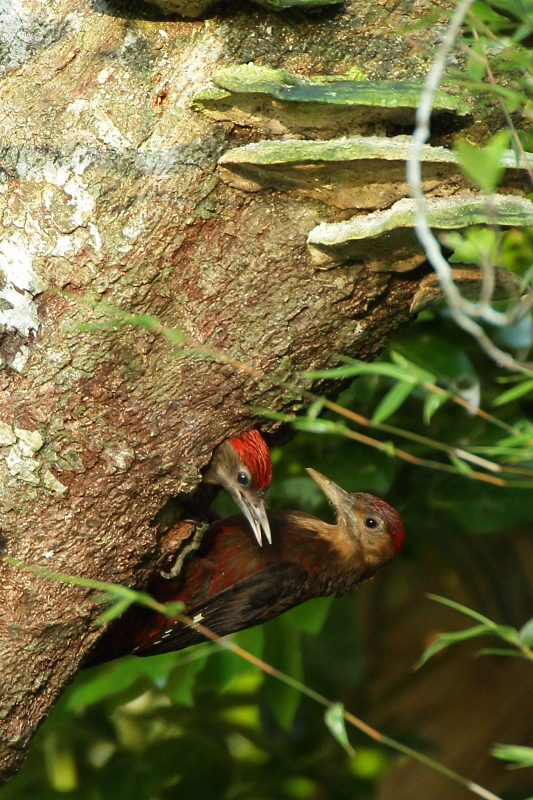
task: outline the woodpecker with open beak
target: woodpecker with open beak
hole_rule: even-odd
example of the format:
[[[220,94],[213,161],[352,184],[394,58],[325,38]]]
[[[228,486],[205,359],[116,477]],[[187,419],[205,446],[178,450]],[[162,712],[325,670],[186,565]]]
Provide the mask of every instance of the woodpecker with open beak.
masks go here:
[[[262,533],[271,545],[272,540],[269,522],[264,505],[265,495],[272,478],[272,467],[269,448],[258,430],[252,429],[222,442],[214,451],[210,464],[203,478],[204,482],[222,485],[230,494],[241,509],[251,527],[259,545],[262,546]]]
[[[399,552],[404,538],[404,529],[400,515],[384,501],[366,493],[349,494],[317,471],[309,469],[308,473],[325,493],[336,514],[336,524],[331,525],[301,511],[268,512],[273,538],[272,547],[259,549],[250,538],[246,521],[241,515],[219,520],[208,529],[198,550],[186,561],[178,578],[170,582],[157,576],[148,590],[159,602],[182,601],[189,617],[220,637],[267,621],[311,598],[349,592],[358,582],[371,577]],[[133,606],[108,629],[84,665],[93,666],[131,653],[142,657],[179,650],[205,640],[201,634],[187,625],[140,606]]]

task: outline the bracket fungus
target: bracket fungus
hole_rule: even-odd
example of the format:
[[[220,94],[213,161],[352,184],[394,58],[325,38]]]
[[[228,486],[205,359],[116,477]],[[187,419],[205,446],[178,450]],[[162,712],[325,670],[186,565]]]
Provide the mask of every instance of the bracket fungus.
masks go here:
[[[313,197],[338,208],[373,209],[386,208],[409,194],[404,165],[409,155],[410,137],[357,137],[323,141],[312,140],[262,141],[226,151],[219,160],[221,178],[229,185],[247,191],[258,191],[263,188],[273,188]],[[423,145],[419,156],[423,166],[422,190],[427,194],[443,192],[450,194],[473,186],[460,170],[456,153],[446,148]],[[514,153],[507,152],[501,160],[507,169],[505,187],[528,191],[528,176],[523,166],[517,166]]]
[[[323,270],[349,262],[377,272],[409,272],[424,263],[426,257],[414,231],[416,206],[409,193],[405,170],[411,143],[410,136],[389,134],[412,125],[422,86],[413,82],[352,80],[353,75],[304,77],[284,70],[250,65],[238,65],[217,70],[212,77],[213,84],[195,96],[194,106],[215,119],[251,127],[270,136],[286,138],[256,142],[226,151],[219,160],[219,175],[225,183],[240,190],[254,192],[268,188],[308,196],[339,209],[373,210],[345,221],[318,224],[309,234],[307,242],[313,266]],[[527,165],[508,150],[500,160],[507,170],[501,193],[489,199],[474,192],[474,187],[461,169],[457,153],[445,147],[427,145],[421,146],[422,182],[429,224],[437,233],[482,224],[509,227],[533,226],[533,202],[516,194],[526,193]],[[458,128],[465,123],[470,108],[461,100],[439,89],[434,98],[433,115],[447,114]],[[410,309],[413,314],[443,297],[435,273],[421,278]],[[453,269],[453,275],[465,296],[475,298],[479,292],[481,275],[478,267],[462,266]],[[495,269],[495,300],[520,295],[519,279],[507,270]]]
[[[251,0],[255,3],[271,10],[280,10],[293,8],[304,11],[309,8],[310,9],[330,5],[340,5],[345,0]]]
[[[378,272],[404,272],[414,269],[427,259],[415,232],[416,205],[414,199],[404,198],[388,209],[358,216],[342,222],[320,224],[311,230],[307,240],[314,267],[326,269],[351,261]],[[489,204],[485,196],[461,194],[446,198],[427,198],[426,209],[429,224],[436,233],[448,230],[460,230],[472,225],[481,224],[515,227],[533,226],[533,202],[525,198],[512,195],[494,195]]]
[[[158,7],[166,14],[177,14],[187,19],[195,19],[199,17],[212,6],[218,4],[221,0],[148,0],[149,3]]]
[[[149,3],[158,7],[166,14],[178,14],[187,19],[196,19],[213,6],[220,4],[221,0],[148,0]],[[292,8],[303,10],[316,8],[321,6],[336,5],[340,4],[344,0],[248,0],[250,5],[259,5],[274,11]]]
[[[352,80],[346,75],[304,77],[284,70],[240,64],[217,70],[212,77],[213,85],[195,95],[193,106],[216,120],[233,122],[242,126],[251,127],[273,136],[296,134],[310,138],[325,138],[374,132],[377,124],[384,124],[393,130],[414,124],[414,116],[423,86],[421,83],[386,80]],[[458,127],[469,112],[468,106],[460,99],[440,90],[435,95],[433,116],[447,114]]]
[[[313,197],[338,208],[371,209],[385,208],[409,193],[405,172],[405,162],[409,154],[410,138],[406,136],[391,137],[358,137],[322,141],[289,140],[283,141],[264,141],[229,150],[219,159],[220,177],[229,185],[247,191],[257,191],[263,188],[273,188]],[[455,153],[445,148],[424,145],[421,154],[423,165],[423,188],[426,193],[436,190],[445,182],[458,188],[468,186],[469,182],[460,171]]]

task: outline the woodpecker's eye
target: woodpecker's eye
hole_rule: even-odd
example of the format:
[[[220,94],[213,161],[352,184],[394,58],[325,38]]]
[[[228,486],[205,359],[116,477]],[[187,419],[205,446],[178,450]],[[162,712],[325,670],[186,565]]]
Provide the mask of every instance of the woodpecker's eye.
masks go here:
[[[369,516],[365,518],[365,526],[370,529],[374,529],[379,526],[377,525],[379,524],[377,519],[373,517]]]
[[[244,488],[247,488],[250,484],[250,477],[244,471],[240,471],[237,475],[237,480],[240,485]]]

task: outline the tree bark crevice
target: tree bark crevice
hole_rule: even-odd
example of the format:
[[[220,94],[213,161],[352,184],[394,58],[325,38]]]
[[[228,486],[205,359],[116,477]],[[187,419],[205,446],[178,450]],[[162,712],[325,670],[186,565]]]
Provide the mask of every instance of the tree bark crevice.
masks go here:
[[[254,61],[306,73],[343,71],[361,59],[371,77],[422,75],[428,61],[427,50],[412,51],[393,30],[397,20],[412,18],[411,3],[377,4],[354,0],[342,10],[289,20],[286,16],[230,2],[204,21],[134,18],[109,2],[87,3],[65,0],[44,7],[38,0],[21,0],[21,13],[13,17],[13,38],[0,31],[5,53],[1,85],[0,206],[3,228],[0,240],[0,357],[0,523],[5,551],[23,561],[59,571],[127,584],[142,584],[156,564],[159,523],[169,498],[194,490],[216,444],[236,432],[263,422],[249,410],[253,405],[288,411],[305,405],[298,393],[276,385],[276,380],[296,380],[300,371],[328,366],[336,353],[372,360],[411,318],[409,309],[422,275],[375,274],[348,264],[326,272],[313,270],[306,244],[307,233],[320,222],[342,219],[342,212],[311,198],[295,199],[271,190],[249,195],[220,182],[216,160],[237,137],[250,142],[257,134],[214,122],[189,107],[217,66]],[[19,768],[32,735],[98,635],[91,624],[97,612],[87,591],[31,575],[1,563],[0,660],[2,675],[0,773],[4,781]],[[183,330],[186,350],[197,346],[225,353],[266,375],[265,381],[213,356],[175,352],[175,346],[155,332],[132,324],[83,330],[79,324],[108,321],[110,305],[128,313],[156,316],[164,326]],[[421,31],[420,42],[430,48],[436,34]]]

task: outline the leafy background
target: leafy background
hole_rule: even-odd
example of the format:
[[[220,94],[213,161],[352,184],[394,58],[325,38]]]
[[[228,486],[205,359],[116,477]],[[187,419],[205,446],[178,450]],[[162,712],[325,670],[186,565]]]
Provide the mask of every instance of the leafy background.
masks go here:
[[[314,407],[308,416],[295,422],[300,431],[287,446],[273,451],[274,478],[269,497],[270,508],[298,508],[330,519],[322,494],[304,471],[310,465],[351,491],[367,491],[383,496],[401,512],[408,532],[404,549],[394,563],[348,598],[314,600],[269,623],[233,637],[247,650],[357,713],[386,733],[491,787],[510,800],[533,796],[533,714],[533,665],[527,662],[531,638],[517,639],[514,656],[474,658],[481,645],[502,649],[497,639],[471,640],[440,651],[417,671],[412,668],[444,631],[461,631],[470,624],[465,616],[426,597],[427,591],[445,596],[519,631],[533,615],[533,469],[532,376],[503,373],[453,321],[445,308],[425,313],[383,353],[382,362],[399,365],[414,378],[407,388],[388,376],[363,373],[348,385],[337,402],[360,415],[416,435],[415,441],[376,427],[362,431],[386,445],[385,452],[353,440],[347,432],[361,429],[326,408]],[[352,730],[348,731],[355,753],[331,736],[319,705],[212,643],[146,660],[130,657],[80,673],[36,736],[25,767],[0,793],[1,800],[77,798],[81,800],[212,800],[388,798],[461,798],[469,794],[425,767],[409,762]],[[532,151],[531,106],[533,7],[531,0],[476,1],[465,29],[466,69],[448,72],[448,82],[485,94],[511,125],[506,141]],[[533,274],[533,231],[475,229],[447,241],[461,262],[480,263],[486,258],[519,274],[526,289]],[[502,177],[498,163],[503,137],[479,149],[465,142],[457,148],[466,173],[489,193]],[[489,332],[501,348],[524,360],[532,354],[533,324],[530,313],[515,325]],[[473,463],[472,455],[504,466],[504,486],[479,480],[472,470],[490,476],[501,474]],[[514,433],[452,402],[451,394],[488,410]],[[392,443],[418,458],[433,460],[438,467],[427,468],[393,457]],[[442,399],[422,385],[420,369],[449,394]],[[234,512],[228,497],[220,495],[214,506],[223,515]],[[511,772],[490,751],[497,744],[496,756],[526,768]],[[433,24],[431,14],[419,24]]]
[[[272,453],[276,471],[268,502],[271,508],[300,508],[327,519],[330,509],[303,468],[311,464],[350,491],[368,491],[384,496],[402,512],[408,534],[402,555],[373,581],[347,598],[314,600],[263,626],[234,636],[243,647],[332,699],[341,700],[381,726],[381,730],[438,757],[452,738],[484,723],[455,708],[455,730],[444,730],[442,740],[427,736],[427,721],[438,722],[442,703],[430,698],[424,720],[404,718],[404,707],[424,703],[427,679],[411,671],[430,638],[441,631],[442,618],[423,592],[430,589],[477,608],[500,622],[520,626],[531,616],[532,583],[520,556],[532,545],[527,532],[533,522],[533,496],[530,488],[504,488],[407,464],[340,435],[299,433],[290,444]],[[350,731],[356,754],[350,757],[328,733],[321,708],[232,654],[218,651],[216,645],[206,644],[182,652],[146,659],[131,657],[81,673],[37,735],[25,768],[0,794],[2,798],[191,798],[345,798],[374,796],[375,782],[384,780],[396,763],[395,755]],[[394,350],[435,371],[440,385],[471,397],[478,382],[485,406],[501,396],[500,373],[469,338],[455,329],[444,310],[420,318],[382,357],[386,362]],[[416,388],[388,421],[450,445],[490,447],[503,435],[494,425],[449,402],[435,412],[429,425],[423,422],[425,391]],[[370,417],[395,382],[369,374],[358,378],[341,395],[339,403]],[[527,419],[531,401],[526,396],[497,407],[500,417],[513,424]],[[457,664],[438,664],[440,694],[452,698]],[[515,660],[491,659],[495,679],[505,684]],[[486,754],[497,738],[491,705],[484,711],[489,729]],[[444,628],[465,628],[465,619],[453,613],[445,618]],[[233,511],[229,497],[220,494],[215,506],[222,515]],[[432,455],[430,446],[416,445],[408,449],[418,455]],[[421,699],[413,701],[413,683],[421,685]],[[533,789],[533,779],[517,796],[526,798]],[[473,770],[468,760],[458,765],[467,773]],[[522,710],[515,708],[518,736]],[[406,641],[398,642],[398,620]],[[525,687],[532,688],[525,663]],[[457,787],[450,783],[450,796],[457,797]],[[460,658],[472,662],[471,649]],[[481,662],[467,665],[474,673]]]

